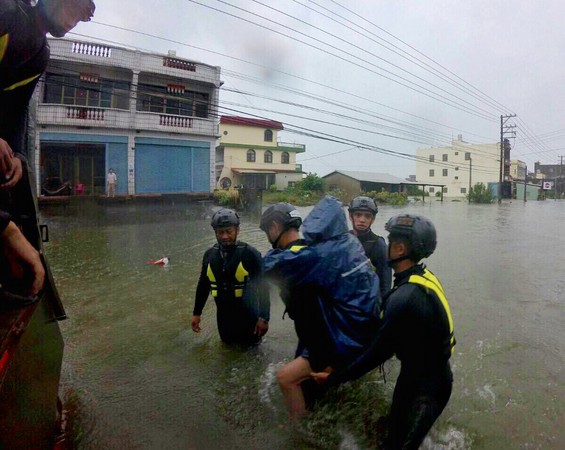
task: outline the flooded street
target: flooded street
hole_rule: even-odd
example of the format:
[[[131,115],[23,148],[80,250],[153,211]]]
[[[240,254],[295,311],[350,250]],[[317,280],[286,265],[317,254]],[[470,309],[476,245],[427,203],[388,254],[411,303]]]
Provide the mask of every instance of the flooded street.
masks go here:
[[[62,389],[76,397],[80,405],[75,418],[80,424],[80,448],[121,449],[220,449],[373,448],[380,414],[389,405],[398,368],[397,361],[386,362],[386,385],[378,370],[328,397],[298,432],[290,427],[274,375],[278,367],[293,356],[296,339],[291,319],[282,319],[284,308],[276,295],[272,299],[270,330],[262,345],[247,351],[223,346],[216,331],[214,301],[209,301],[203,313],[203,331],[197,335],[189,328],[202,253],[216,241],[209,223],[211,204],[179,204],[175,205],[93,206],[94,211],[57,207],[44,208],[41,215],[50,228],[50,241],[45,248],[69,319],[61,324],[66,345]],[[565,259],[565,202],[554,201],[484,205],[434,201],[400,208],[381,207],[373,231],[384,235],[383,225],[390,216],[403,212],[422,214],[433,220],[438,232],[438,248],[426,264],[443,283],[454,318],[457,343],[452,361],[455,382],[451,400],[423,447],[449,449],[565,449],[564,374],[565,329],[564,325]],[[270,247],[255,218],[243,217],[240,238],[265,253]],[[168,267],[148,265],[148,261],[167,256],[172,261]],[[312,208],[300,208],[304,215]]]

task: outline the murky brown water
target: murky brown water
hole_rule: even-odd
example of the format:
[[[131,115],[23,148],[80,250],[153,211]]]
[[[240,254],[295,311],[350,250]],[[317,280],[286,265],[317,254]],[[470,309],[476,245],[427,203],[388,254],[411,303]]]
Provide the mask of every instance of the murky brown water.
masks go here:
[[[271,328],[263,345],[247,352],[223,346],[216,332],[213,301],[204,309],[203,332],[197,336],[190,331],[190,319],[202,253],[215,241],[207,218],[209,204],[166,206],[96,206],[94,211],[53,208],[42,211],[52,239],[45,247],[70,319],[62,324],[65,340],[64,389],[80,398],[81,448],[137,449],[372,448],[379,412],[389,404],[398,364],[387,362],[387,385],[376,372],[332,395],[299,432],[290,429],[274,376],[277,367],[294,355],[295,338],[291,320],[281,320],[283,309],[278,297],[273,299]],[[445,286],[454,318],[458,343],[452,362],[456,381],[451,401],[423,447],[448,449],[565,448],[564,373],[565,328],[564,323],[565,261],[565,202],[546,201],[497,205],[472,205],[456,202],[415,204],[402,208],[381,207],[374,229],[379,234],[387,218],[404,210],[428,216],[438,227],[438,250],[427,262]],[[265,252],[269,246],[253,219],[243,217],[241,238]],[[172,259],[169,267],[150,266],[147,261],[167,256]]]

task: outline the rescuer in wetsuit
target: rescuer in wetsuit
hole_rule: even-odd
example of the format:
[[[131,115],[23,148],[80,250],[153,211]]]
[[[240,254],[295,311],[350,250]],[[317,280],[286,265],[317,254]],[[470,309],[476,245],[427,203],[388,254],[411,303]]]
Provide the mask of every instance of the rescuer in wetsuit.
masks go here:
[[[419,264],[420,260],[431,255],[436,248],[436,229],[429,220],[421,216],[404,214],[391,218],[385,227],[389,234],[388,256],[395,273],[394,287],[383,300],[384,313],[381,328],[367,351],[348,367],[341,371],[330,374],[324,372],[312,374],[317,381],[333,384],[357,378],[375,368],[395,354],[401,362],[401,369],[395,388],[391,410],[389,429],[385,449],[418,449],[430,429],[445,407],[450,397],[452,388],[452,374],[449,362],[455,343],[453,324],[449,306],[441,283],[423,264]]]
[[[372,224],[374,223],[378,208],[375,202],[372,198],[364,196],[358,196],[350,202],[348,210],[353,229],[351,233],[358,237],[379,278],[381,295],[382,297],[391,289],[392,275],[392,271],[387,262],[387,246],[383,237],[375,234],[371,229]]]
[[[331,370],[345,367],[365,349],[377,327],[380,299],[378,278],[370,265],[358,240],[348,232],[346,217],[341,203],[332,197],[326,197],[317,204],[305,220],[302,229],[304,240],[300,236],[299,229],[303,221],[295,207],[287,203],[279,203],[266,209],[261,218],[260,227],[265,233],[273,248],[265,256],[263,262],[265,274],[281,288],[280,294],[289,316],[294,322],[296,333],[299,340],[294,360],[284,365],[277,373],[277,380],[291,418],[300,419],[306,412],[307,407],[323,393],[319,389],[313,390],[309,384],[311,371]]]
[[[239,216],[233,210],[222,208],[214,214],[211,221],[218,243],[206,251],[203,257],[200,276],[197,288],[192,320],[192,330],[197,333],[201,331],[200,326],[202,311],[211,292],[217,307],[217,325],[221,340],[227,343],[247,345],[257,343],[268,332],[270,303],[268,290],[261,279],[262,261],[260,253],[251,245],[237,240],[240,222]]]
[[[28,0],[0,0],[0,222],[4,223],[0,245],[0,283],[8,283],[8,279],[19,278],[26,282],[22,293],[36,295],[43,284],[44,272],[38,252],[26,239],[17,227],[22,225],[20,220],[23,216],[33,220],[37,216],[32,192],[19,181],[29,184],[28,177],[22,178],[30,169],[26,165],[26,149],[27,113],[29,102],[39,78],[45,69],[49,59],[49,50],[46,33],[60,38],[80,21],[88,21],[92,17],[95,7],[92,0],[41,0],[34,8]],[[32,223],[31,227],[37,227],[37,223]]]

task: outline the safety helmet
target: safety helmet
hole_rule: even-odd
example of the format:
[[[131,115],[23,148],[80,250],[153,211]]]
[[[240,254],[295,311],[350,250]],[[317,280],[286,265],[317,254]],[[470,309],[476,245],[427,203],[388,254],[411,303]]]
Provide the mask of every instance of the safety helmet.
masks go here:
[[[350,202],[348,210],[350,214],[352,214],[357,211],[366,211],[371,212],[375,216],[378,212],[378,208],[375,202],[372,198],[365,196],[358,196]]]
[[[211,220],[211,225],[214,229],[230,227],[230,226],[239,227],[240,223],[240,219],[238,215],[235,211],[226,208],[222,208],[214,213]]]
[[[267,232],[271,223],[274,221],[283,225],[285,230],[293,227],[298,228],[302,225],[302,219],[297,209],[291,204],[285,202],[281,202],[267,208],[262,215],[260,223],[260,229],[265,232]]]
[[[424,258],[429,257],[435,250],[437,243],[437,235],[435,227],[431,221],[423,216],[406,214],[402,214],[390,218],[384,227],[389,233],[389,238],[401,238],[406,239],[409,244],[411,251],[411,256],[416,262]]]

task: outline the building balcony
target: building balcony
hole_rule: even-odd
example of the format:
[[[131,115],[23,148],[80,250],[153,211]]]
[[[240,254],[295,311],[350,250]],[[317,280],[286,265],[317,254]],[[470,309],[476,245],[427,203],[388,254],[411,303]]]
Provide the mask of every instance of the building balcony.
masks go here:
[[[303,144],[290,143],[282,142],[278,142],[277,145],[279,147],[294,148],[299,149],[299,152],[304,152],[305,150],[305,145]]]
[[[37,113],[37,121],[39,125],[51,125],[106,128],[115,129],[132,129],[146,131],[154,131],[215,136],[217,127],[213,119],[179,116],[155,113],[137,112],[133,114],[128,110],[123,110],[70,105],[40,104]]]

